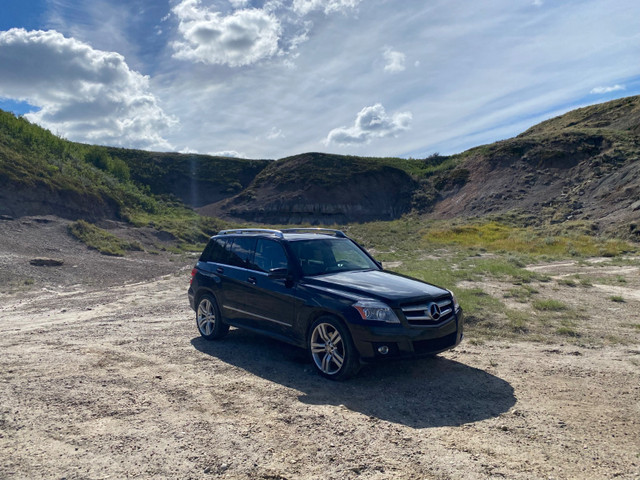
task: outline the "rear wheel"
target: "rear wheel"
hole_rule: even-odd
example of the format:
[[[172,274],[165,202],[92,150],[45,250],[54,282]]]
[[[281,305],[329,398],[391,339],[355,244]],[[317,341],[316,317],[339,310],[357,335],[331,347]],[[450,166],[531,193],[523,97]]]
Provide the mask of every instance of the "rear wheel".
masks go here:
[[[318,319],[313,323],[308,340],[308,347],[313,363],[320,375],[333,380],[344,380],[354,375],[359,369],[359,357],[347,328],[337,319],[325,316]]]
[[[209,294],[205,294],[199,299],[196,311],[196,321],[198,329],[201,335],[208,340],[212,340],[221,338],[227,334],[229,329],[229,326],[223,322],[215,298]]]

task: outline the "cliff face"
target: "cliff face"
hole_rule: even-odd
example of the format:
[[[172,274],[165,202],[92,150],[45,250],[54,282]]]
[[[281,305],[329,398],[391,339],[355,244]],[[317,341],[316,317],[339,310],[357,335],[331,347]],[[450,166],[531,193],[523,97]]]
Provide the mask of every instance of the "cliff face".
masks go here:
[[[352,157],[342,157],[320,154],[306,154],[277,161],[264,170],[245,191],[229,199],[198,209],[201,214],[265,223],[298,223],[325,224],[396,219],[411,209],[412,199],[417,183],[403,170],[384,165],[373,164],[365,160]]]
[[[60,190],[52,189],[43,183],[32,186],[24,186],[16,184],[0,182],[0,215],[6,215],[10,217],[19,217],[29,215],[55,215],[65,218],[74,219],[81,218],[94,221],[104,218],[117,218],[119,209],[117,203],[110,198],[69,190]]]
[[[529,215],[533,223],[558,223],[568,220],[584,220],[592,222],[596,228],[640,235],[640,97],[632,97],[573,111],[535,126],[514,138],[471,150],[460,155],[460,162],[470,173],[468,181],[457,193],[439,199],[430,215],[442,218],[480,216],[489,213],[501,213],[518,210]]]

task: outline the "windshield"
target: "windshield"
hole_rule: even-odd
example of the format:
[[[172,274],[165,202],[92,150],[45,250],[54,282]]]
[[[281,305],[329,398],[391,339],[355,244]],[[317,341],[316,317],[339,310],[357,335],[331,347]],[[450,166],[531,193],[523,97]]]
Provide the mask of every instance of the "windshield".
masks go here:
[[[305,276],[309,276],[348,271],[379,269],[374,261],[370,258],[356,245],[347,238],[328,238],[320,240],[304,240],[291,242],[290,245]]]

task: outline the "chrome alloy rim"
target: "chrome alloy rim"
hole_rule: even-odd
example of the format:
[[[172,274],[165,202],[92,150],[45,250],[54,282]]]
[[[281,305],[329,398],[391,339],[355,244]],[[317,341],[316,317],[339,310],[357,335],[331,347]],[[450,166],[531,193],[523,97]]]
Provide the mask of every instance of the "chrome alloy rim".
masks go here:
[[[311,335],[311,351],[313,359],[317,367],[324,373],[328,375],[333,375],[338,373],[343,365],[345,356],[343,339],[338,331],[333,325],[326,323],[321,323],[316,326]]]
[[[215,309],[212,303],[207,299],[203,299],[199,304],[197,314],[197,323],[200,331],[204,335],[208,336],[212,334],[215,324],[216,320]]]

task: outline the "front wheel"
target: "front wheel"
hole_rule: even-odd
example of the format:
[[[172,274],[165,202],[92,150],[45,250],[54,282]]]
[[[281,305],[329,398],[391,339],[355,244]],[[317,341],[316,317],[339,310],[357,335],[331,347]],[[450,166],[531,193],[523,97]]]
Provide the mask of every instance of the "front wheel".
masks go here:
[[[196,319],[197,327],[201,335],[208,340],[219,339],[228,334],[229,326],[223,322],[215,299],[212,295],[206,294],[199,299],[196,310]]]
[[[308,343],[308,347],[313,363],[320,375],[333,380],[344,380],[354,375],[359,370],[359,357],[346,327],[338,320],[332,317],[321,317],[314,322],[311,328]]]

